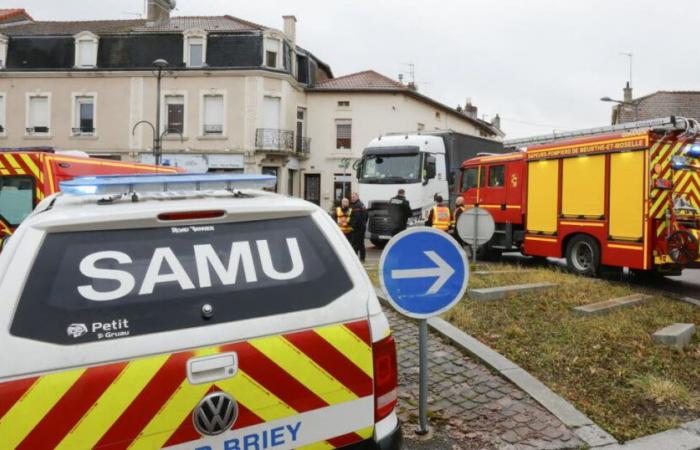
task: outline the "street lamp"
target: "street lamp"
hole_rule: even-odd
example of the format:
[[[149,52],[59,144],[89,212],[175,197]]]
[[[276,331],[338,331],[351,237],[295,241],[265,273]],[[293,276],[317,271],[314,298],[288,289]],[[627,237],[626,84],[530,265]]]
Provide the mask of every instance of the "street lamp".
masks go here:
[[[160,133],[161,107],[161,80],[163,76],[163,71],[170,65],[165,59],[158,59],[153,62],[153,65],[156,70],[154,74],[157,78],[157,96],[156,119],[155,127],[149,120],[142,120],[133,125],[132,131],[132,135],[134,135],[137,127],[140,125],[147,125],[152,129],[153,135],[153,152],[156,166],[161,165],[162,153],[162,144],[163,136],[169,133],[167,127]],[[180,141],[183,143],[184,139],[181,131],[176,133],[180,135]]]
[[[156,59],[153,64],[157,71],[156,75],[157,79],[157,97],[156,120],[155,130],[157,130],[154,134],[154,146],[153,150],[156,165],[160,165],[162,156],[162,147],[161,149],[162,138],[160,130],[161,110],[161,81],[163,74],[163,70],[168,67],[169,63],[164,59]]]
[[[601,101],[606,102],[610,102],[619,104],[625,106],[631,106],[634,108],[635,118],[635,122],[639,120],[638,107],[639,109],[640,102],[639,100],[627,101],[615,100],[610,97],[606,96],[600,99]]]

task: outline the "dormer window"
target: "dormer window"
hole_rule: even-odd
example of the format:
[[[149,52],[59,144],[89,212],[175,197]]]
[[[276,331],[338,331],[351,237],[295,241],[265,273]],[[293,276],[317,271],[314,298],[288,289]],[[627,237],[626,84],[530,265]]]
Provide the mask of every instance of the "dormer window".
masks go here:
[[[88,31],[84,31],[75,36],[75,67],[83,69],[90,68],[94,68],[97,66],[98,36]]]
[[[9,40],[7,36],[0,34],[0,69],[2,69],[6,68],[6,62],[8,47]]]
[[[207,35],[205,31],[201,30],[189,30],[184,33],[184,53],[183,57],[186,67],[192,67],[194,68],[206,66]]]
[[[266,37],[264,41],[264,65],[267,67],[276,69],[281,67],[282,63],[281,59],[282,55],[281,48],[281,42],[279,39],[271,37]]]

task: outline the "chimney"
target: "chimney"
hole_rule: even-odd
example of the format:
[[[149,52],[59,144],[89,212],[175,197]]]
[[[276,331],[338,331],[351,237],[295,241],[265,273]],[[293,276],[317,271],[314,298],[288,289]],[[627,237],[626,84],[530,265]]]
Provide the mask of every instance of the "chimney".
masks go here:
[[[170,17],[170,13],[175,7],[175,0],[148,0],[147,5],[147,22],[155,22],[168,21]]]
[[[500,130],[501,128],[501,120],[499,114],[496,114],[492,120],[491,121],[491,125],[495,128]]]
[[[630,87],[630,82],[626,82],[626,86],[623,90],[624,95],[622,99],[626,102],[632,102],[633,100],[633,93],[631,85]]]
[[[478,118],[478,108],[474,105],[471,103],[471,99],[469,97],[466,102],[464,110],[464,114],[467,116],[475,119]]]
[[[284,34],[290,39],[294,46],[296,45],[296,26],[297,20],[294,15],[283,15],[284,29]]]

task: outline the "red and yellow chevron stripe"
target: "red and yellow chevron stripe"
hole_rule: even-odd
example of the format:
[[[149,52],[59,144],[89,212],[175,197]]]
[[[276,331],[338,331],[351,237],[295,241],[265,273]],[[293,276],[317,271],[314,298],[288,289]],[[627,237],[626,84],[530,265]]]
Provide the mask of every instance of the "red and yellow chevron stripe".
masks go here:
[[[193,410],[202,398],[213,391],[227,391],[239,404],[239,415],[232,429],[236,430],[372,396],[373,392],[373,365],[369,325],[366,320],[224,345],[91,367],[80,368],[0,384],[0,434],[3,448],[31,449],[44,448],[68,449],[85,448],[124,449],[153,449],[186,443],[201,438],[191,422]],[[189,358],[236,351],[239,367],[234,377],[222,381],[193,385],[187,379],[186,365]],[[339,436],[330,436],[308,448],[333,449],[369,438],[373,432],[373,417],[368,417],[367,427]]]
[[[651,155],[653,171],[657,166],[661,169],[659,174],[654,173],[653,178],[673,180],[673,193],[678,194],[683,194],[696,208],[700,208],[700,173],[688,171],[673,171],[672,164],[673,157],[681,154],[687,142],[679,141],[668,141],[664,143],[659,142],[652,149]],[[665,218],[666,212],[671,206],[671,191],[656,189],[652,189],[650,199],[650,218],[657,220],[656,236],[660,237],[666,231],[667,225]]]

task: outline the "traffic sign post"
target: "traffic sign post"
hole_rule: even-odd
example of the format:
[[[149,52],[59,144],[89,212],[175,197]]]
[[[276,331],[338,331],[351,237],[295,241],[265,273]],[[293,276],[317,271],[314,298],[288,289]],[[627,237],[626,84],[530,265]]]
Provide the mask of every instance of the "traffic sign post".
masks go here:
[[[392,238],[382,254],[379,267],[379,276],[382,288],[390,304],[402,314],[419,320],[420,379],[419,400],[419,414],[420,424],[418,434],[428,433],[427,414],[428,349],[427,342],[428,336],[427,319],[447,311],[461,299],[467,288],[469,276],[469,264],[462,248],[450,235],[442,231],[426,227],[415,227],[404,231]]]
[[[492,237],[495,231],[495,222],[489,211],[482,208],[475,207],[468,210],[461,214],[456,225],[457,233],[463,241],[471,246],[472,250],[472,256],[474,263],[478,257],[476,256],[479,246],[487,243]]]

